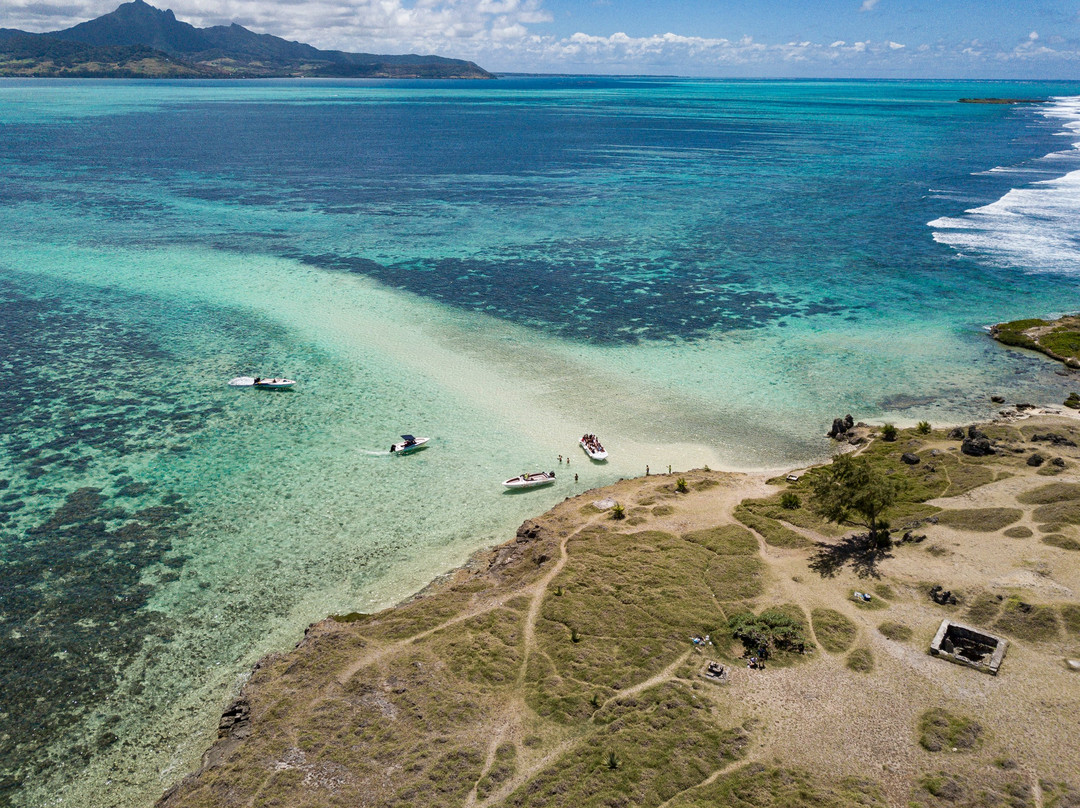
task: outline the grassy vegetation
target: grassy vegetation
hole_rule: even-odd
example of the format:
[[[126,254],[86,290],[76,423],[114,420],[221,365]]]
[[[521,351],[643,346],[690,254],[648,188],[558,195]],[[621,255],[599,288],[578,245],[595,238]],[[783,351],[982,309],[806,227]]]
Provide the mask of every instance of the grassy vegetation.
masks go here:
[[[1020,494],[1015,498],[1019,504],[1042,505],[1071,500],[1080,499],[1080,484],[1072,483],[1050,483]]]
[[[816,608],[811,611],[811,619],[813,630],[819,644],[827,651],[831,653],[841,653],[846,651],[851,647],[857,633],[857,627],[852,621],[838,611],[825,608]]]
[[[971,751],[979,747],[983,741],[983,728],[975,721],[967,717],[954,715],[943,708],[933,708],[924,712],[920,717],[918,725],[919,743],[926,751],[935,752],[952,750]]]
[[[873,671],[874,665],[873,655],[868,648],[860,648],[854,650],[849,654],[846,662],[846,666],[853,671],[863,673],[869,673]]]
[[[1066,328],[1058,328],[1048,334],[1043,335],[1038,339],[1041,345],[1060,356],[1069,357],[1080,357],[1080,333]]]
[[[607,696],[656,674],[689,647],[687,637],[710,634],[721,653],[727,650],[725,638],[728,614],[746,609],[741,604],[763,592],[766,565],[757,555],[758,541],[742,527],[731,525],[679,537],[659,531],[603,534],[602,540],[587,536],[569,541],[570,559],[551,587],[542,605],[536,632],[539,653],[531,658],[527,676],[532,686],[526,700],[539,714],[561,723],[580,721],[593,712],[588,700],[598,691]],[[550,593],[560,586],[564,595],[556,597]],[[571,631],[578,631],[578,642],[571,642]]]
[[[980,592],[973,596],[970,600],[965,619],[977,625],[989,626],[996,620],[1003,606],[1003,598],[988,592]]]
[[[756,537],[748,530],[738,525],[730,524],[704,530],[691,532],[683,535],[684,540],[701,545],[717,555],[753,555],[757,553],[758,545]]]
[[[547,806],[551,808],[616,805],[657,805],[705,779],[718,766],[734,761],[742,755],[750,736],[741,727],[719,728],[707,711],[700,709],[692,690],[682,683],[669,683],[608,707],[596,716],[597,729],[587,747],[575,748],[558,758],[510,795],[505,804],[511,806]],[[614,768],[608,765],[611,752],[620,764]]]
[[[1022,518],[1023,510],[1009,508],[981,508],[977,509],[950,509],[944,510],[937,514],[938,524],[959,530],[982,532],[994,532],[1002,529]]]
[[[994,626],[996,630],[1017,638],[1033,642],[1043,642],[1057,639],[1060,635],[1060,627],[1057,610],[1050,605],[1030,604],[1021,601],[1016,595],[1006,599],[1002,607],[1001,614]]]
[[[517,748],[513,743],[503,743],[496,748],[495,759],[491,768],[480,780],[477,785],[477,796],[483,800],[505,782],[512,777],[515,771],[515,767]]]
[[[1067,634],[1073,637],[1080,637],[1080,604],[1065,604],[1060,607],[1060,611],[1063,625]]]
[[[909,804],[909,808],[1034,808],[1035,803],[1027,776],[1021,772],[987,770],[974,775],[968,775],[957,772],[939,772],[922,776],[915,798]]]
[[[888,639],[899,642],[905,642],[911,639],[913,635],[912,631],[908,626],[892,621],[885,621],[878,626],[879,632]]]
[[[1080,541],[1074,538],[1061,534],[1048,534],[1041,537],[1041,541],[1045,544],[1067,550],[1080,550]]]
[[[883,808],[887,804],[879,786],[869,781],[857,778],[836,778],[825,775],[816,775],[804,770],[752,763],[723,775],[709,785],[681,794],[671,802],[669,808],[715,808],[720,805],[729,808],[856,808]]]
[[[1067,500],[1058,502],[1052,502],[1036,508],[1032,513],[1032,517],[1035,522],[1046,523],[1064,523],[1074,525],[1080,525],[1080,500]]]
[[[809,539],[782,525],[774,519],[757,515],[742,504],[735,508],[734,515],[739,521],[759,533],[768,544],[777,547],[791,549],[809,548],[813,544]]]
[[[1028,538],[1034,535],[1033,531],[1029,528],[1025,526],[1018,526],[1009,528],[1003,531],[1004,535],[1011,538]]]

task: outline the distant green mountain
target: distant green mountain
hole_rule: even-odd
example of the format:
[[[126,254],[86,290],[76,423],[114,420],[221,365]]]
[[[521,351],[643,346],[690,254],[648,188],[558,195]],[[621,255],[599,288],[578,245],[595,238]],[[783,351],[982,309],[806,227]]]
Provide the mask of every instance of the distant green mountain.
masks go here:
[[[309,45],[251,31],[237,24],[199,29],[177,19],[171,10],[162,11],[140,0],[121,4],[115,11],[64,30],[40,34],[0,28],[0,76],[149,77],[293,77],[494,78],[473,62],[436,56],[402,55],[381,55],[321,50]]]

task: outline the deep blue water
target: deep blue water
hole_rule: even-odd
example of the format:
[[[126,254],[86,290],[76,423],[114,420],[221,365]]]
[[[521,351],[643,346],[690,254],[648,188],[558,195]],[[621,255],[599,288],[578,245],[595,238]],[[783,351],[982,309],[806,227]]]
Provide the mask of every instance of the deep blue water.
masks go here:
[[[494,497],[488,484],[566,451],[580,425],[605,425],[617,448],[608,470],[581,469],[588,486],[668,463],[777,466],[821,458],[829,416],[851,409],[868,418],[956,420],[988,414],[987,392],[1054,400],[1068,384],[1038,360],[988,344],[979,327],[1001,319],[1076,309],[1078,199],[1067,176],[1080,165],[1066,128],[1080,120],[1070,107],[958,105],[961,96],[1078,96],[1080,84],[729,81],[518,77],[488,83],[310,81],[218,83],[0,81],[0,760],[0,804],[145,804],[196,761],[222,702],[257,655],[286,645],[304,625],[330,611],[384,606],[573,489],[529,501]],[[308,391],[270,399],[234,396],[221,383],[231,375],[273,368],[302,377]],[[404,465],[360,453],[421,424],[444,442]],[[518,395],[539,414],[525,420]]]

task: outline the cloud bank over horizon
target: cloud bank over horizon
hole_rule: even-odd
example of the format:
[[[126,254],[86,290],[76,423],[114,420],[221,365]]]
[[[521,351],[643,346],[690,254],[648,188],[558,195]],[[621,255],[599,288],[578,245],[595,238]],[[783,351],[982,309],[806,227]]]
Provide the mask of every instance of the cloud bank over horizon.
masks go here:
[[[719,10],[711,6],[689,11],[686,0],[595,0],[583,4],[562,0],[151,0],[152,5],[173,10],[177,18],[200,27],[238,23],[258,33],[267,33],[329,49],[381,53],[432,53],[475,61],[490,70],[512,72],[658,73],[704,76],[819,76],[1005,78],[1080,78],[1080,42],[1077,10],[1055,0],[1020,10],[989,2],[979,15],[961,0],[941,0],[930,18],[925,6],[899,0],[820,0],[821,6],[808,12],[790,0],[754,4],[734,2]],[[6,0],[0,10],[0,26],[35,31],[59,30],[114,10],[119,0]]]

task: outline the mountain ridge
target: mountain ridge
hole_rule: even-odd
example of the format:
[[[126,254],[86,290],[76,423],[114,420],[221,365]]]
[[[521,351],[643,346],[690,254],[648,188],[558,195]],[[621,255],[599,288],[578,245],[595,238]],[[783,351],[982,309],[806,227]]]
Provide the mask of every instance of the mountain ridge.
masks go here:
[[[36,34],[15,29],[0,29],[0,76],[192,77],[215,78],[316,77],[393,78],[495,78],[473,62],[432,55],[385,55],[325,50],[303,43],[252,31],[236,23],[200,28],[177,19],[171,9],[161,10],[141,0],[132,0],[97,18],[57,31]]]

